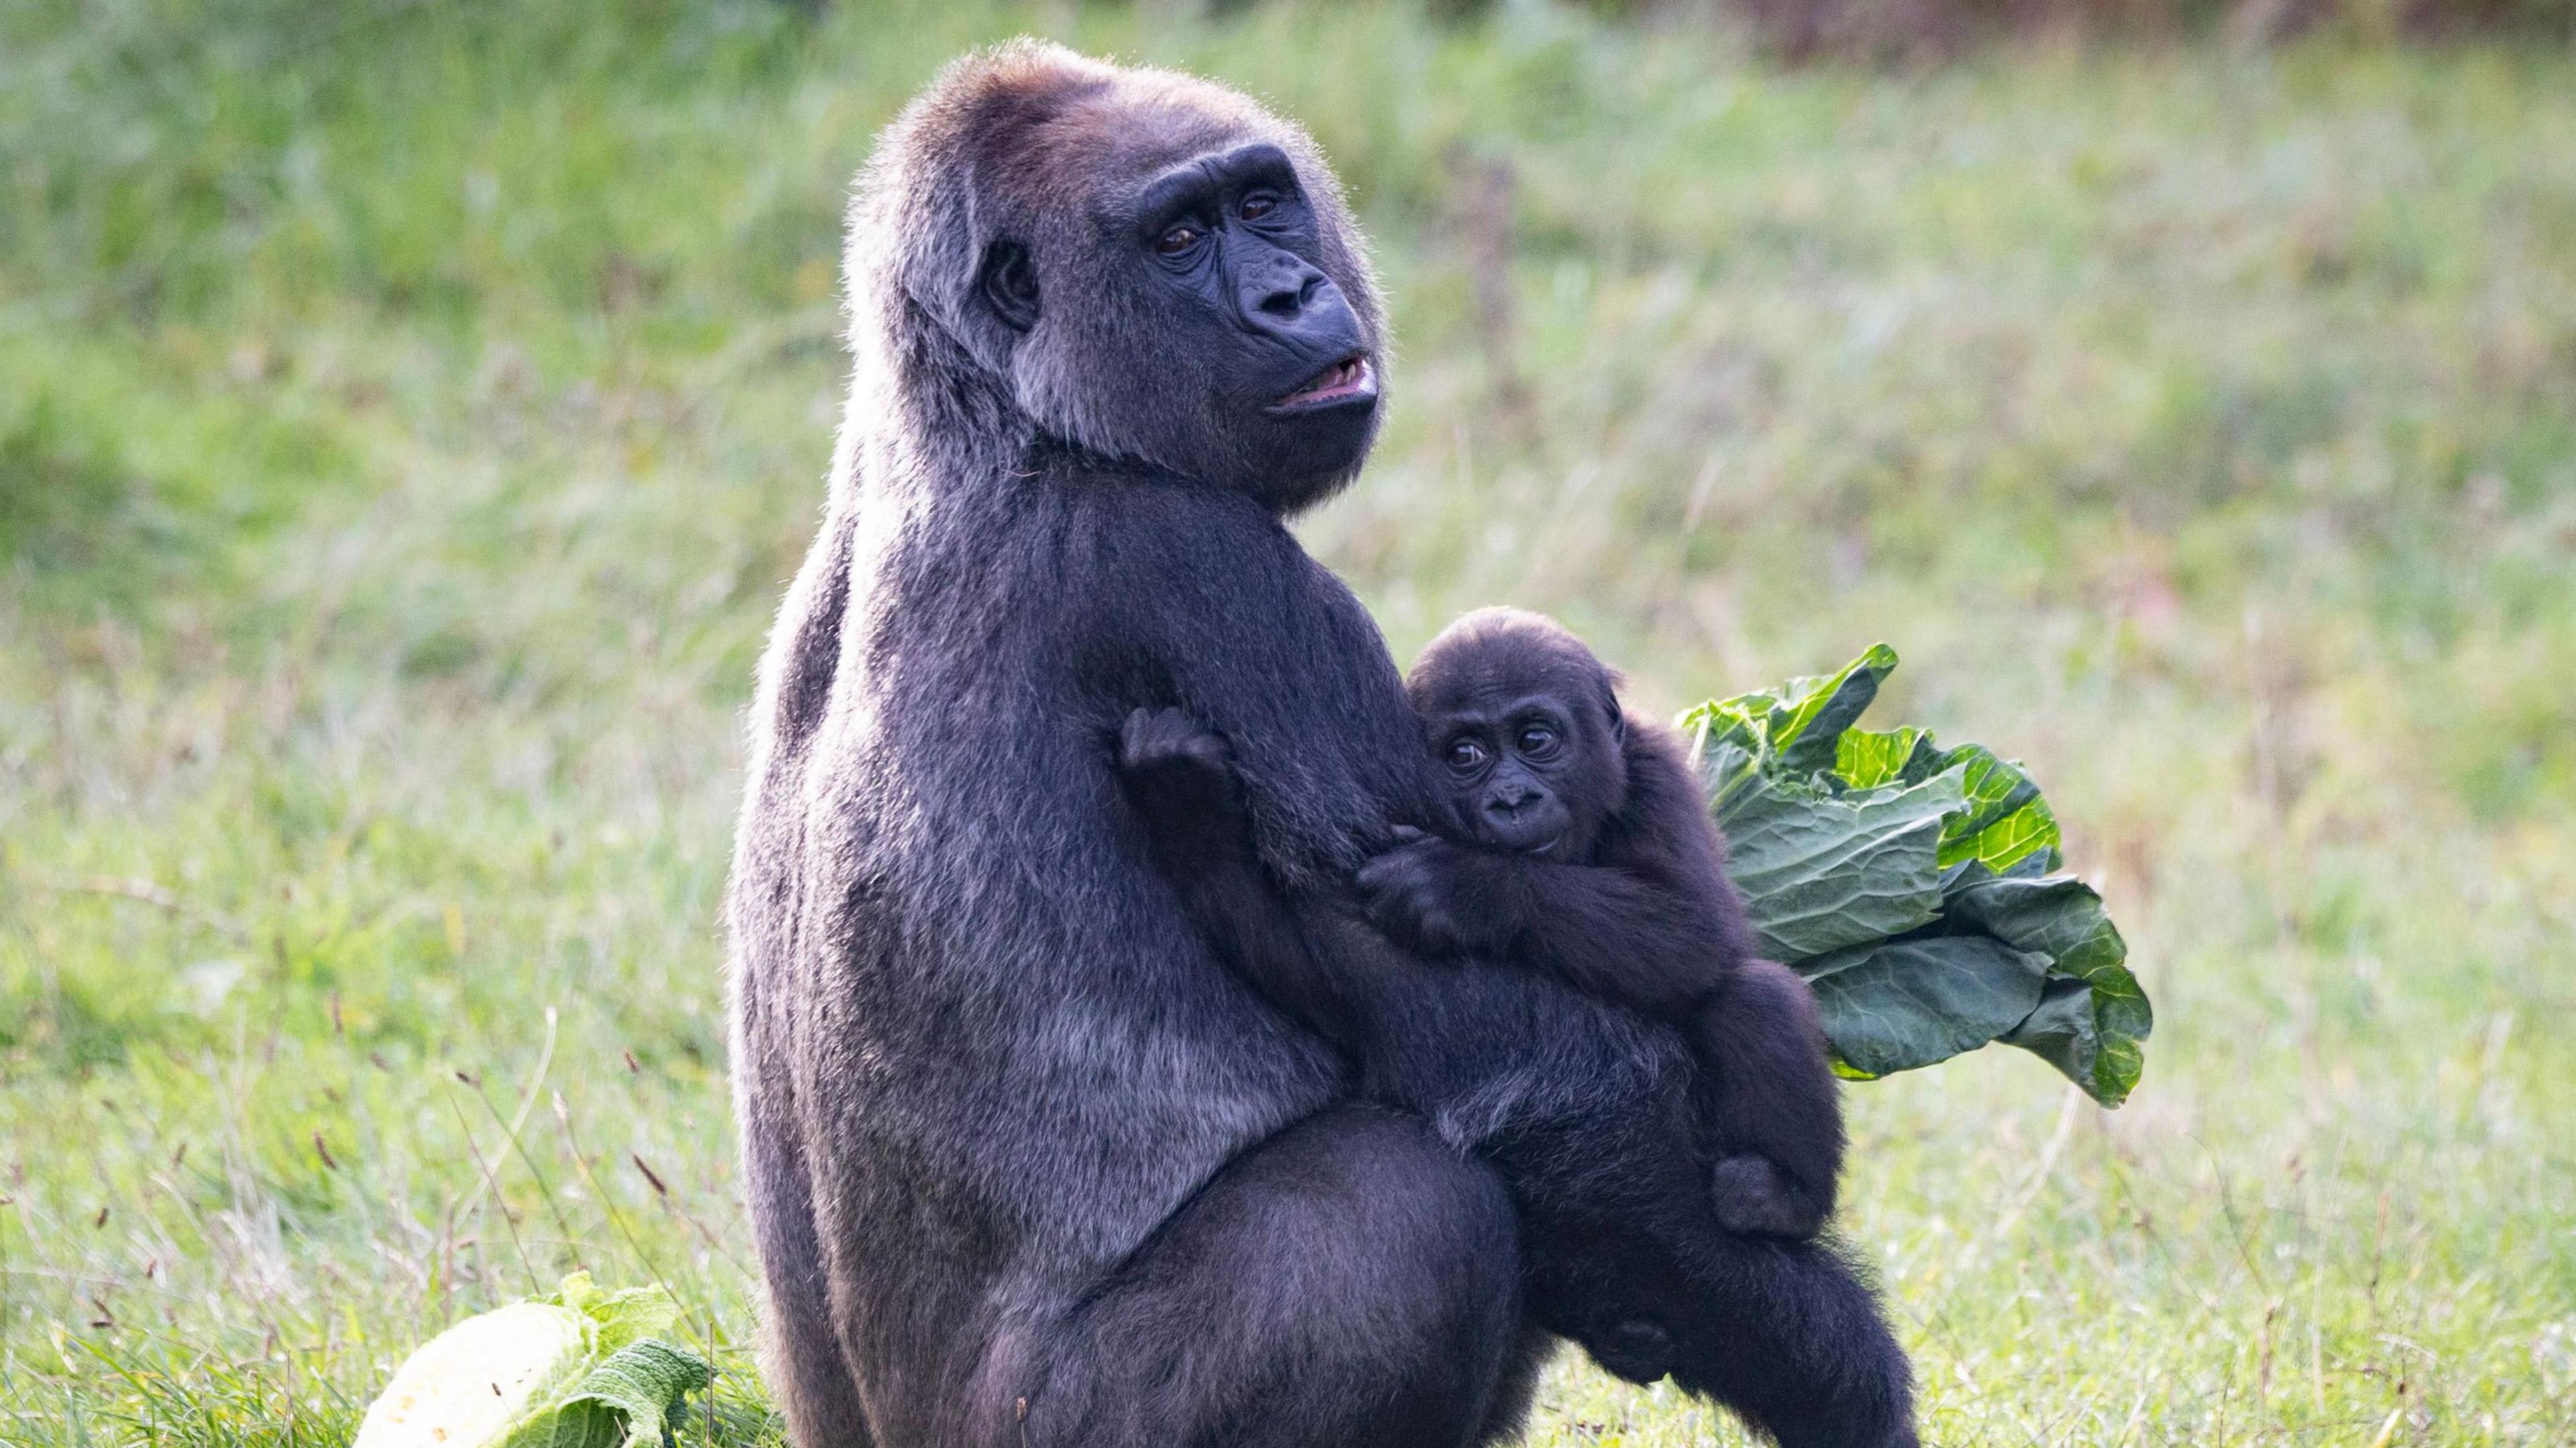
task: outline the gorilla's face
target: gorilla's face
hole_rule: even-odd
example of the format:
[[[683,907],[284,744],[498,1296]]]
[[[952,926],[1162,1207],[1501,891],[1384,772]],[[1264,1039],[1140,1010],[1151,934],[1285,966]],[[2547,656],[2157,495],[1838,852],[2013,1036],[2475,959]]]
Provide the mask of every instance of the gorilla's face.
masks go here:
[[[1208,339],[1206,386],[1221,413],[1268,449],[1282,450],[1316,470],[1349,467],[1366,441],[1380,394],[1372,348],[1340,286],[1318,263],[1323,255],[1318,220],[1286,154],[1274,145],[1257,142],[1182,163],[1151,180],[1133,205],[1130,241],[1143,262],[1139,284],[1163,296],[1182,326],[1196,325]]]
[[[1455,829],[1463,836],[1499,849],[1572,862],[1586,861],[1623,780],[1617,722],[1580,695],[1536,685],[1527,689],[1476,689],[1448,699],[1424,719],[1428,736],[1446,774]]]
[[[1407,678],[1407,691],[1438,765],[1454,836],[1502,850],[1537,854],[1562,863],[1590,861],[1606,825],[1627,808],[1626,725],[1615,694],[1615,677],[1582,643],[1551,620],[1507,608],[1488,608],[1465,615],[1428,644]]]
[[[1034,239],[988,247],[981,279],[985,304],[1022,337],[1012,361],[1016,389],[1041,425],[1101,452],[1138,457],[1206,481],[1245,488],[1276,510],[1290,513],[1328,494],[1355,473],[1373,440],[1380,408],[1382,356],[1367,279],[1329,188],[1308,187],[1288,149],[1270,140],[1233,133],[1190,148],[1157,147],[1140,156],[1111,140],[1089,156],[1094,179],[1075,214],[1032,229]]]

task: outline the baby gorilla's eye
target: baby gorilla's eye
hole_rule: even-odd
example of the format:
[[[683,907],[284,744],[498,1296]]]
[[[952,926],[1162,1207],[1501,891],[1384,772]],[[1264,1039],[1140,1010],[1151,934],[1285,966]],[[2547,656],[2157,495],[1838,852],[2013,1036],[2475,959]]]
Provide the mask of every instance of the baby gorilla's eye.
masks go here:
[[[1238,213],[1243,220],[1256,220],[1273,210],[1276,204],[1274,198],[1264,194],[1254,194],[1244,198],[1238,207]]]
[[[1559,738],[1554,731],[1543,726],[1533,725],[1522,730],[1518,739],[1518,747],[1524,755],[1542,757],[1554,751]]]
[[[1162,255],[1175,256],[1186,252],[1201,239],[1202,233],[1194,227],[1182,225],[1167,230],[1157,241],[1156,250]]]
[[[1445,756],[1447,763],[1454,769],[1465,771],[1474,769],[1481,765],[1485,758],[1485,750],[1472,739],[1461,738],[1452,742],[1447,748]]]

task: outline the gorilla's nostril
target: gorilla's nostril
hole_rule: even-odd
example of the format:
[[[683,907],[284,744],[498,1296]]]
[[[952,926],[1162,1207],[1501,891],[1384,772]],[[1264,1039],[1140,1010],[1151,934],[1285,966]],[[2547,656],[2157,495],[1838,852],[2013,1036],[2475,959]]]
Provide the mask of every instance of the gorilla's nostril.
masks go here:
[[[1283,274],[1274,273],[1271,278],[1259,283],[1260,293],[1252,305],[1257,312],[1283,319],[1293,319],[1304,313],[1315,301],[1330,279],[1319,270],[1303,264]]]

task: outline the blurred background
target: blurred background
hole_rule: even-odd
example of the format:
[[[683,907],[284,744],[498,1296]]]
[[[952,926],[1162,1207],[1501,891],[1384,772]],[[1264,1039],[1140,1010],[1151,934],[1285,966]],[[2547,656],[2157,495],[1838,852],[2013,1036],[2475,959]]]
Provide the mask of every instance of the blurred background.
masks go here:
[[[2566,0],[1739,0],[1731,4],[1091,5],[21,0],[0,10],[0,1439],[15,1444],[342,1442],[390,1364],[437,1326],[587,1266],[607,1282],[667,1281],[728,1373],[688,1441],[767,1442],[725,1087],[717,919],[754,655],[817,517],[838,392],[837,227],[874,129],[958,50],[1021,31],[1226,79],[1305,122],[1331,153],[1374,239],[1400,343],[1389,428],[1369,475],[1301,531],[1367,597],[1401,658],[1464,607],[1508,601],[1559,613],[1664,709],[1831,666],[1884,639],[1906,660],[1875,713],[2024,758],[2050,791],[2077,867],[2106,891],[2160,1015],[2138,1094],[2104,1114],[2031,1056],[1995,1051],[1847,1091],[1857,1134],[1845,1227],[1887,1285],[1938,1444],[2568,1444],[2576,1434],[2576,9]],[[1534,1444],[1740,1443],[1711,1412],[1564,1364],[1549,1378]]]

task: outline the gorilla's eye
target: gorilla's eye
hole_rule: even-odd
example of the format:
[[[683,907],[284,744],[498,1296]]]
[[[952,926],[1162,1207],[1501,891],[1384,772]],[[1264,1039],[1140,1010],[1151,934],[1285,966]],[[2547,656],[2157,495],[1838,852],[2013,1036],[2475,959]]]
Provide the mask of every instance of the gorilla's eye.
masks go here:
[[[1256,220],[1272,211],[1276,204],[1275,199],[1267,194],[1255,193],[1244,198],[1238,208],[1238,213],[1241,218],[1247,220]]]
[[[1546,727],[1534,725],[1522,729],[1518,739],[1518,747],[1525,756],[1544,757],[1554,752],[1559,738],[1554,731]]]
[[[1197,228],[1181,224],[1166,231],[1156,242],[1156,250],[1163,256],[1176,256],[1184,253],[1197,244],[1203,235]]]
[[[1467,738],[1455,739],[1448,747],[1445,756],[1448,764],[1454,769],[1466,771],[1479,767],[1485,761],[1485,751],[1475,740]]]

